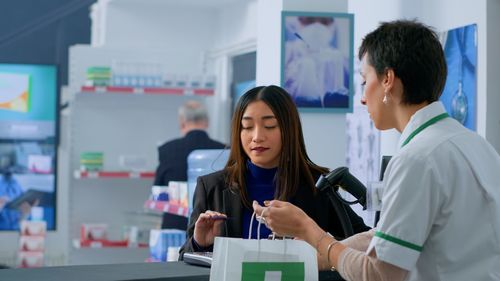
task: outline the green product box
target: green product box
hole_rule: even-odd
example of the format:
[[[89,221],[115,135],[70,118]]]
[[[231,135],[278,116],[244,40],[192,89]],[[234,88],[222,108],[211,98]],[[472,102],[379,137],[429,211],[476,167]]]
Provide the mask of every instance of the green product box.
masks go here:
[[[84,171],[98,171],[102,170],[103,166],[103,153],[101,152],[84,152],[80,154],[80,169]]]

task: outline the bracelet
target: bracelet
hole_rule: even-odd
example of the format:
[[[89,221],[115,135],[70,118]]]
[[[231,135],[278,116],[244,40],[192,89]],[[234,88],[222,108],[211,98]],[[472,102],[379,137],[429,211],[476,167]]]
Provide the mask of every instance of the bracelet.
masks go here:
[[[330,261],[330,251],[333,247],[335,245],[338,243],[339,243],[339,241],[334,239],[335,240],[331,242],[327,247],[327,253],[326,251],[327,257],[327,261],[329,266],[331,266],[331,272],[332,271],[336,271],[336,269],[333,265],[332,267]]]
[[[316,248],[318,252],[320,252],[319,250],[320,242],[327,236],[334,237],[328,232],[324,232],[320,238],[318,240],[316,244]]]

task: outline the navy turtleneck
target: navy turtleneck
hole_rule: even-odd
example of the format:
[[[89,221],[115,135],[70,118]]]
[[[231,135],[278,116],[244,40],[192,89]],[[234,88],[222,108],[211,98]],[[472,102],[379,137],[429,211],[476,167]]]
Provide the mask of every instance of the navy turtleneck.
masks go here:
[[[263,205],[263,201],[274,199],[275,191],[275,176],[278,168],[265,169],[257,166],[248,160],[247,165],[246,186],[248,195],[251,203],[254,199],[261,205]],[[242,226],[242,238],[248,238],[249,230],[249,226],[253,210],[249,210],[246,208],[243,209]],[[272,232],[262,223],[260,230],[260,237],[266,239]],[[258,222],[254,219],[252,230],[252,238],[257,238],[257,232]]]

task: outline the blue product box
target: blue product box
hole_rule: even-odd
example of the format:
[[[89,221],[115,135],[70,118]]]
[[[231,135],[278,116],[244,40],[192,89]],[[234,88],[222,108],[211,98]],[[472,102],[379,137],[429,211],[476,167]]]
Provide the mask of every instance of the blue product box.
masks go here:
[[[179,230],[173,229],[151,229],[150,232],[150,238],[149,242],[150,254],[151,258],[158,261],[167,261],[167,253],[168,247],[181,247],[185,243],[186,239],[186,231]]]

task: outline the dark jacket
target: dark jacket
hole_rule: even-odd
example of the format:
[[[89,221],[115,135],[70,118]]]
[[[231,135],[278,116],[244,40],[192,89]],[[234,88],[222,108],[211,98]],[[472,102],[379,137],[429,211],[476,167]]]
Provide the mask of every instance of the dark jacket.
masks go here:
[[[225,145],[209,138],[208,134],[202,130],[193,130],[189,132],[182,138],[175,139],[167,142],[158,148],[159,160],[159,165],[156,171],[154,185],[159,185],[164,186],[168,185],[169,181],[187,181],[187,157],[193,150],[200,149],[221,149],[225,147]],[[164,213],[162,223],[162,228],[172,228],[185,230],[187,227],[187,218],[168,213]]]
[[[242,222],[243,206],[239,192],[229,188],[226,182],[226,175],[224,171],[219,171],[211,174],[199,177],[198,180],[193,200],[193,211],[189,220],[188,233],[188,239],[181,249],[180,254],[181,259],[184,252],[193,252],[192,238],[194,234],[194,227],[199,214],[209,210],[220,212],[226,214],[228,218],[222,226],[221,232],[221,236],[240,238],[242,237]],[[297,194],[291,198],[290,202],[300,208],[318,224],[323,229],[329,232],[336,237],[344,237],[339,218],[336,214],[327,196],[323,194],[313,192],[311,188],[302,186],[298,188]],[[347,207],[347,211],[355,233],[363,232],[371,229],[365,225],[362,219],[351,208]],[[315,175],[316,179],[320,175]]]
[[[182,138],[175,139],[167,142],[158,148],[159,160],[159,165],[156,172],[154,185],[166,186],[171,181],[187,181],[187,157],[193,150],[200,149],[221,149],[225,147],[225,145],[209,138],[208,134],[202,130],[193,130],[189,132]]]

